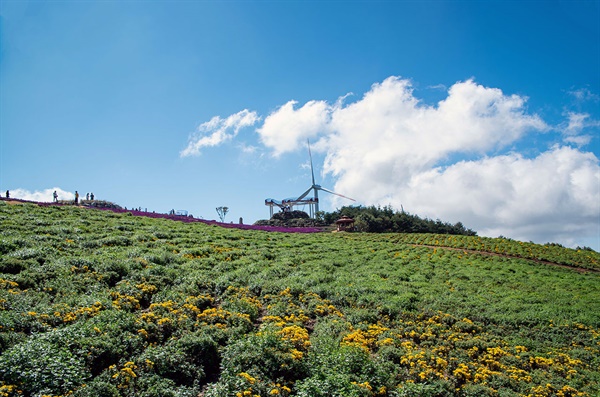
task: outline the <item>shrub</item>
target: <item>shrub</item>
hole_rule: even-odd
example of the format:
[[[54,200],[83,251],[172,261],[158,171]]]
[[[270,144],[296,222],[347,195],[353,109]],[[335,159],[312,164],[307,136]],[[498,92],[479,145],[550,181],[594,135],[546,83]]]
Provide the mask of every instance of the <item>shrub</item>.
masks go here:
[[[201,368],[207,377],[213,377],[217,375],[220,364],[219,346],[212,336],[203,331],[199,331],[192,333],[186,334],[178,340],[176,344],[191,362]]]
[[[37,262],[31,259],[27,260],[24,260],[11,257],[0,257],[0,273],[17,274],[23,270],[31,266],[37,265]]]
[[[338,342],[328,336],[315,337],[315,342],[307,357],[308,376],[304,379],[297,382],[295,386],[299,396],[305,397],[348,396],[354,397],[369,396],[384,390],[389,390],[394,384],[391,374],[398,373],[395,369],[390,367],[391,363],[385,363],[371,359],[368,352],[360,348],[352,346],[340,346]]]
[[[399,387],[396,395],[399,397],[449,397],[454,394],[444,388],[443,384],[439,383],[430,384],[414,383],[408,383],[401,384]]]
[[[180,348],[177,343],[170,342],[164,345],[154,346],[148,347],[141,356],[140,360],[148,364],[156,374],[164,378],[168,378],[178,385],[184,385],[191,386],[195,381],[199,381],[204,377],[204,373],[203,369],[192,362],[191,357],[187,356]]]
[[[85,386],[77,390],[73,395],[73,397],[120,397],[118,389],[113,385],[106,381],[96,378],[89,383]]]
[[[271,391],[276,384],[281,384],[301,378],[305,375],[306,369],[300,356],[292,354],[293,345],[272,331],[267,331],[243,337],[225,347],[222,357],[221,366],[221,377],[218,383],[211,386],[207,396],[226,396],[244,392],[251,388],[254,393],[261,392],[265,395]]]
[[[295,210],[293,211],[284,211],[276,213],[275,213],[271,219],[279,220],[300,219],[307,219],[310,217],[309,216],[306,212],[302,211]]]
[[[25,342],[15,345],[0,356],[0,377],[10,384],[14,384],[27,393],[32,394],[63,394],[71,391],[82,384],[91,375],[85,368],[83,358],[76,356],[64,347],[57,346],[39,338],[32,338]]]
[[[110,366],[130,357],[142,349],[143,342],[138,333],[138,327],[135,322],[135,317],[131,314],[121,311],[107,310],[88,320],[80,327],[88,329],[89,337],[79,340],[83,350],[87,352],[86,356],[91,372],[95,375],[99,374]]]

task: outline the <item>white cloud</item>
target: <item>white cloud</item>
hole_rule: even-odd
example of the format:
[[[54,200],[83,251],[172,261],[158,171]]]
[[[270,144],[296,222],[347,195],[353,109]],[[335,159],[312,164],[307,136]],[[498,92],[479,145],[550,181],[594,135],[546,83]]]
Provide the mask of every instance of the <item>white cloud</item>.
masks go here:
[[[526,98],[516,95],[506,95],[500,89],[484,87],[471,80],[456,83],[448,89],[448,96],[435,106],[424,105],[414,95],[409,81],[395,76],[376,84],[359,100],[345,106],[314,102],[294,110],[295,103],[288,103],[267,118],[263,127],[258,129],[262,141],[278,155],[302,146],[306,137],[320,137],[318,148],[326,152],[324,171],[338,178],[333,190],[354,198],[365,204],[402,206],[412,213],[451,222],[460,221],[484,235],[499,235],[540,242],[554,241],[568,244],[597,234],[600,214],[600,171],[598,159],[592,154],[567,147],[556,147],[531,160],[516,154],[488,156],[510,147],[527,133],[533,131],[547,131],[551,128],[538,116],[525,111]],[[575,134],[587,117],[572,115],[570,125],[573,140],[582,138]],[[479,160],[455,162],[444,168],[439,165],[466,156]],[[333,198],[334,206],[349,204],[341,199]],[[308,106],[312,112],[300,112]]]
[[[448,88],[446,97],[434,106],[425,104],[415,97],[410,81],[396,76],[375,84],[362,98],[344,105],[345,95],[333,104],[322,101],[312,101],[300,106],[292,100],[271,113],[257,130],[261,142],[277,156],[305,147],[306,138],[310,138],[313,149],[326,154],[323,171],[337,179],[332,190],[354,198],[363,205],[392,205],[418,215],[451,222],[461,222],[481,235],[495,236],[499,235],[538,242],[557,242],[571,246],[583,241],[600,250],[600,162],[594,154],[580,150],[590,138],[582,133],[586,128],[599,126],[587,113],[568,113],[568,121],[558,128],[566,142],[575,143],[580,147],[558,146],[546,149],[532,159],[510,151],[527,133],[553,131],[540,117],[527,111],[525,97],[505,94],[500,89],[485,87],[471,80],[456,83]],[[334,207],[349,204],[341,199],[331,197]],[[589,98],[593,94],[582,91],[572,94]]]
[[[397,195],[406,208],[415,213],[452,221],[460,221],[484,235],[495,237],[502,235],[522,240],[532,240],[538,242],[560,242],[571,246],[584,236],[597,234],[600,217],[600,170],[598,158],[593,153],[585,153],[571,147],[556,147],[530,160],[517,154],[512,154],[456,163],[444,169],[437,168],[413,176],[408,187],[398,189]]]
[[[589,114],[581,113],[570,112],[566,115],[568,116],[568,123],[564,130],[565,133],[569,135],[574,135],[579,133],[586,125],[586,121],[589,117]]]
[[[339,184],[343,189],[361,190],[362,178],[351,177],[355,175],[366,175],[366,179],[380,182],[382,190],[387,191],[390,183],[394,185],[405,184],[412,174],[432,167],[455,153],[480,153],[512,143],[530,129],[544,130],[548,127],[539,117],[527,115],[523,112],[524,99],[517,96],[504,96],[500,90],[486,88],[469,81],[455,84],[450,88],[448,97],[435,107],[421,105],[413,95],[408,81],[395,78],[389,78],[381,84],[377,84],[359,101],[334,112],[331,124],[332,134],[328,137],[329,145],[325,171],[340,177]]]
[[[259,149],[257,146],[242,144],[239,146],[242,153],[248,154],[252,154],[256,153]]]
[[[202,148],[217,146],[235,137],[242,128],[248,127],[253,125],[260,120],[256,112],[245,109],[222,120],[218,115],[214,117],[209,121],[204,123],[199,126],[196,133],[190,136],[187,147],[180,152],[180,157],[195,156],[199,155]]]
[[[566,114],[568,120],[561,127],[565,143],[574,144],[581,147],[589,144],[592,139],[592,136],[588,134],[583,134],[583,131],[592,128],[600,127],[600,121],[592,119],[588,113],[569,112]]]
[[[65,191],[57,187],[53,188],[49,188],[41,191],[34,191],[32,192],[25,189],[18,188],[16,189],[10,190],[10,197],[13,198],[31,201],[44,202],[53,202],[53,192],[56,191],[58,195],[59,200],[74,200],[74,192]]]
[[[447,90],[447,86],[443,84],[435,84],[437,85],[433,85],[426,87],[430,89],[437,90],[445,91]]]
[[[324,131],[329,121],[329,117],[331,112],[334,108],[323,101],[312,101],[308,102],[303,106],[297,109],[295,107],[297,101],[290,101],[266,117],[262,127],[257,130],[264,145],[272,149],[275,156],[279,156],[284,153],[295,150],[299,144],[304,144],[307,138],[311,138]]]
[[[568,92],[568,93],[574,97],[576,101],[580,102],[584,102],[588,101],[597,102],[600,98],[600,97],[589,90],[589,89],[585,88],[581,88],[581,89],[572,90]]]

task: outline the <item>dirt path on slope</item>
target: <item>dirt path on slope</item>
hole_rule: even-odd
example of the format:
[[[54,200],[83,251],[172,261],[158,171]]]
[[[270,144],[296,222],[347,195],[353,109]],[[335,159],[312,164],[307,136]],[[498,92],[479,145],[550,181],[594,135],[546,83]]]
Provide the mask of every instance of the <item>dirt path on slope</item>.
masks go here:
[[[574,270],[580,273],[600,273],[600,270],[596,269],[592,269],[558,263],[554,262],[531,258],[522,257],[522,256],[513,255],[470,249],[452,247],[421,244],[412,244],[408,244],[416,247],[422,247],[434,249],[442,249],[454,251],[459,251],[490,256],[505,257],[503,258],[518,259],[532,261],[536,263],[543,264],[560,267],[568,269]]]

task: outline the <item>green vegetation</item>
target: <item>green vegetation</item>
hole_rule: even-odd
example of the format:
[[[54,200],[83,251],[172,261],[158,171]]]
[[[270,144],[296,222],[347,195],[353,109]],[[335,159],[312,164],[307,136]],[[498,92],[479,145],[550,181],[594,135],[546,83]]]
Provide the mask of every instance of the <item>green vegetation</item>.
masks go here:
[[[356,221],[354,229],[361,232],[374,233],[426,233],[476,236],[476,232],[467,228],[460,222],[452,224],[439,220],[424,219],[403,211],[398,212],[390,206],[380,207],[371,206],[367,207],[359,206],[345,206],[330,213],[320,211],[316,213],[316,219],[309,218],[308,213],[301,211],[283,211],[275,213],[271,219],[257,221],[254,225],[288,227],[322,227],[335,226],[335,222],[344,216],[352,218]]]
[[[1,201],[0,210],[0,396],[148,397],[189,396],[219,397],[232,396],[460,396],[597,397],[600,393],[600,256],[597,252],[470,236],[419,234],[316,233],[292,234],[225,228],[199,223],[185,223],[68,206],[39,206]]]
[[[476,232],[467,228],[461,223],[452,224],[438,220],[423,219],[416,215],[413,215],[403,211],[396,211],[391,206],[379,207],[371,206],[367,207],[359,206],[346,206],[331,213],[326,213],[323,215],[326,224],[331,224],[343,216],[347,216],[355,219],[357,230],[364,232],[375,233],[389,232],[404,233],[428,233],[460,235],[475,236]]]
[[[314,219],[309,217],[309,214],[303,211],[295,210],[291,211],[284,211],[276,212],[270,220],[259,220],[254,223],[254,225],[280,227],[293,227],[297,228],[314,227],[325,227],[329,225],[321,219]]]

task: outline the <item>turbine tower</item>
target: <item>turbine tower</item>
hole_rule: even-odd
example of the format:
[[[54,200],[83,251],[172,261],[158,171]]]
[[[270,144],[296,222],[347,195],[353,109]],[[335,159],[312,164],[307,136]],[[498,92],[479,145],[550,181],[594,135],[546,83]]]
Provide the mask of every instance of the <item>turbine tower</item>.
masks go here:
[[[274,207],[278,207],[283,211],[293,211],[294,206],[303,205],[309,205],[311,218],[316,218],[317,212],[319,212],[319,205],[318,192],[319,190],[342,197],[343,198],[353,201],[355,200],[325,188],[320,185],[316,184],[315,180],[314,171],[310,146],[310,142],[307,140],[311,171],[312,185],[302,194],[296,198],[289,198],[281,200],[281,201],[270,198],[265,200],[265,205],[270,207],[270,216],[272,219]],[[313,197],[307,197],[312,190],[313,192]]]
[[[315,217],[317,212],[319,212],[318,190],[321,190],[325,192],[345,198],[352,201],[356,201],[353,199],[348,197],[332,191],[323,187],[320,185],[316,184],[315,180],[312,156],[310,148],[310,143],[308,139],[307,142],[311,171],[312,183],[311,187],[298,197],[295,201],[303,201],[306,196],[313,190],[313,198],[311,206],[314,207],[311,216]]]

